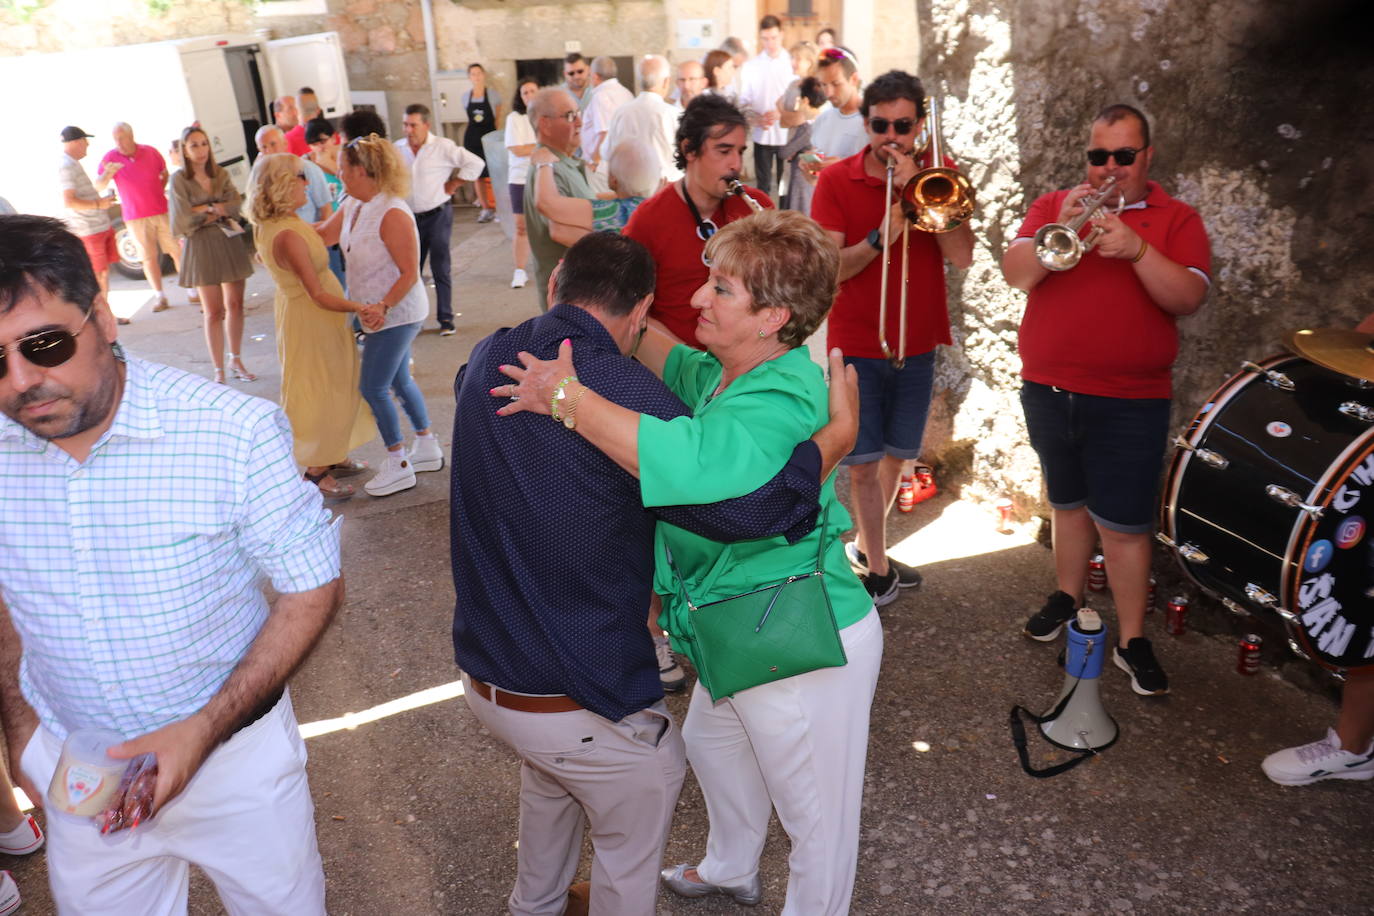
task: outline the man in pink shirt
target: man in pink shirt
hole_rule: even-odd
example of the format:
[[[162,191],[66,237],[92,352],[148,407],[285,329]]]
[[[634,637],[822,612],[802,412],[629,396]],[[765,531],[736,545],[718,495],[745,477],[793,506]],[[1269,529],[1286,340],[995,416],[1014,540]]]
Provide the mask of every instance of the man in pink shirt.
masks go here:
[[[283,95],[274,101],[273,110],[275,123],[281,129],[286,140],[289,152],[303,158],[310,150],[304,136],[304,128],[294,95]]]
[[[120,121],[112,129],[116,147],[105,154],[99,165],[95,186],[102,194],[113,180],[117,190],[124,222],[139,249],[145,276],[158,299],[153,311],[161,311],[170,307],[162,286],[161,253],[169,254],[180,271],[181,250],[170,229],[166,191],[168,172],[163,157],[154,147],[135,143],[132,127]]]

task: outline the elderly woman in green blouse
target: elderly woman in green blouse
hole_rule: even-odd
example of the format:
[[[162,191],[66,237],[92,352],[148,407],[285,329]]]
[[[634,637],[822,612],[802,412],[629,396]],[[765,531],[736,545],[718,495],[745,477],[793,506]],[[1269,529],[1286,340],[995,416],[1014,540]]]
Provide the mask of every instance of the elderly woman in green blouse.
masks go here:
[[[664,602],[663,624],[680,652],[694,659],[686,602],[666,559],[669,551],[696,606],[744,593],[814,569],[819,555],[847,663],[752,687],[715,702],[698,682],[683,728],[689,758],[707,801],[711,830],[700,864],[665,868],[664,883],[684,897],[722,893],[742,904],[757,903],[762,893],[757,869],[772,808],[792,841],[785,914],[847,913],[855,874],[870,707],[882,654],[882,631],[871,600],[845,560],[840,536],[852,523],[827,480],[820,499],[824,524],[793,545],[778,537],[725,545],[660,522],[656,587]],[[656,328],[646,333],[637,354],[693,410],[693,416],[664,421],[617,406],[575,380],[575,355],[567,343],[553,362],[520,355],[524,366],[503,369],[518,383],[494,388],[494,396],[518,397],[499,411],[551,413],[555,396],[563,423],[639,478],[646,507],[708,503],[752,492],[779,470],[797,442],[808,438],[828,420],[827,390],[821,369],[809,357],[803,341],[820,325],[836,294],[839,255],[836,246],[813,221],[793,211],[769,210],[732,223],[715,234],[705,247],[711,275],[693,297],[704,353],[676,343]]]

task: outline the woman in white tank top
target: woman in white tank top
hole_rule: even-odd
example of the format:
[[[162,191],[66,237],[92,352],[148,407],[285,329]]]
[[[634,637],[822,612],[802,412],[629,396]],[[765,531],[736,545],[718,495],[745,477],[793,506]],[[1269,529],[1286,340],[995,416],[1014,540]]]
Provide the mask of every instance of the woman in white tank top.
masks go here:
[[[345,255],[347,284],[351,299],[379,306],[364,322],[365,335],[359,387],[369,405],[389,454],[379,472],[363,486],[370,495],[383,496],[414,487],[416,471],[438,471],[445,462],[439,443],[431,432],[424,398],[409,372],[411,346],[430,307],[420,276],[418,234],[412,213],[404,201],[410,175],[392,144],[375,134],[351,140],[340,153],[339,173],[348,195],[339,211],[320,229],[327,245],[337,242]],[[407,452],[392,394],[399,399],[416,434],[414,446]]]

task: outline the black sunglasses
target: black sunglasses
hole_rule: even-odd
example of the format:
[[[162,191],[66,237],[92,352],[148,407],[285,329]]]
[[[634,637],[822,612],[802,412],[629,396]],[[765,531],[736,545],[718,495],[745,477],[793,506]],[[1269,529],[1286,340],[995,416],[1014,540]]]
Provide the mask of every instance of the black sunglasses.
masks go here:
[[[76,339],[82,331],[89,320],[92,312],[88,311],[75,332],[62,329],[41,331],[22,338],[7,346],[0,346],[0,380],[8,374],[8,355],[11,348],[17,349],[24,359],[36,366],[47,369],[55,368],[69,361],[76,352]]]
[[[903,118],[894,120],[878,117],[869,118],[870,129],[877,134],[886,134],[890,127],[898,135],[906,135],[912,133],[916,123],[915,119]]]
[[[1122,148],[1111,150],[1097,148],[1086,151],[1087,159],[1090,165],[1098,167],[1106,165],[1109,156],[1114,158],[1117,164],[1123,167],[1133,165],[1136,156],[1146,148]]]

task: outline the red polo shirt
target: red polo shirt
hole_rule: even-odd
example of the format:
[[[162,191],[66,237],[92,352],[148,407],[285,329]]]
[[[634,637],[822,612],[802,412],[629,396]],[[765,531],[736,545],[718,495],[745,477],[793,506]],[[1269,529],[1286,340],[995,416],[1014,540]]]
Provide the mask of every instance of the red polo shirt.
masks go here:
[[[845,248],[865,240],[871,230],[881,227],[886,205],[886,181],[866,174],[864,162],[868,147],[858,153],[828,166],[820,174],[813,198],[811,215],[825,230],[843,233]],[[909,238],[908,319],[905,352],[908,356],[925,353],[951,341],[946,299],[944,261],[934,234],[912,229]],[[883,358],[878,332],[879,304],[884,257],[880,253],[858,274],[843,282],[828,321],[827,349],[838,347],[849,357]],[[887,342],[895,347],[900,337],[901,249],[899,240],[890,248],[892,268],[888,277]],[[895,237],[900,231],[900,225],[894,222],[891,229]],[[952,161],[946,159],[946,166],[955,167]]]
[[[670,184],[638,206],[622,233],[641,243],[650,251],[656,266],[656,288],[650,316],[658,319],[677,337],[693,347],[700,349],[696,336],[697,312],[690,304],[691,297],[707,280],[710,271],[701,259],[706,243],[698,237],[696,222],[684,199],[678,193],[678,184]],[[719,228],[750,214],[752,210],[745,201],[732,195],[726,197],[710,220]],[[747,186],[745,191],[765,208],[774,208],[766,193]]]
[[[1084,394],[1123,398],[1168,398],[1171,394],[1171,369],[1179,349],[1175,316],[1154,305],[1129,259],[1103,258],[1094,248],[1073,269],[1050,273],[1029,292],[1018,341],[1024,379]],[[1122,210],[1121,220],[1170,260],[1208,275],[1210,268],[1210,248],[1204,225],[1194,209],[1170,197],[1153,181],[1148,183],[1144,207]],[[1056,221],[1068,188],[1043,195],[1034,202],[1016,237],[1030,239],[1041,226]]]
[[[284,133],[284,138],[287,144],[289,152],[299,157],[303,157],[311,151],[305,137],[305,128],[303,124],[299,124]]]

